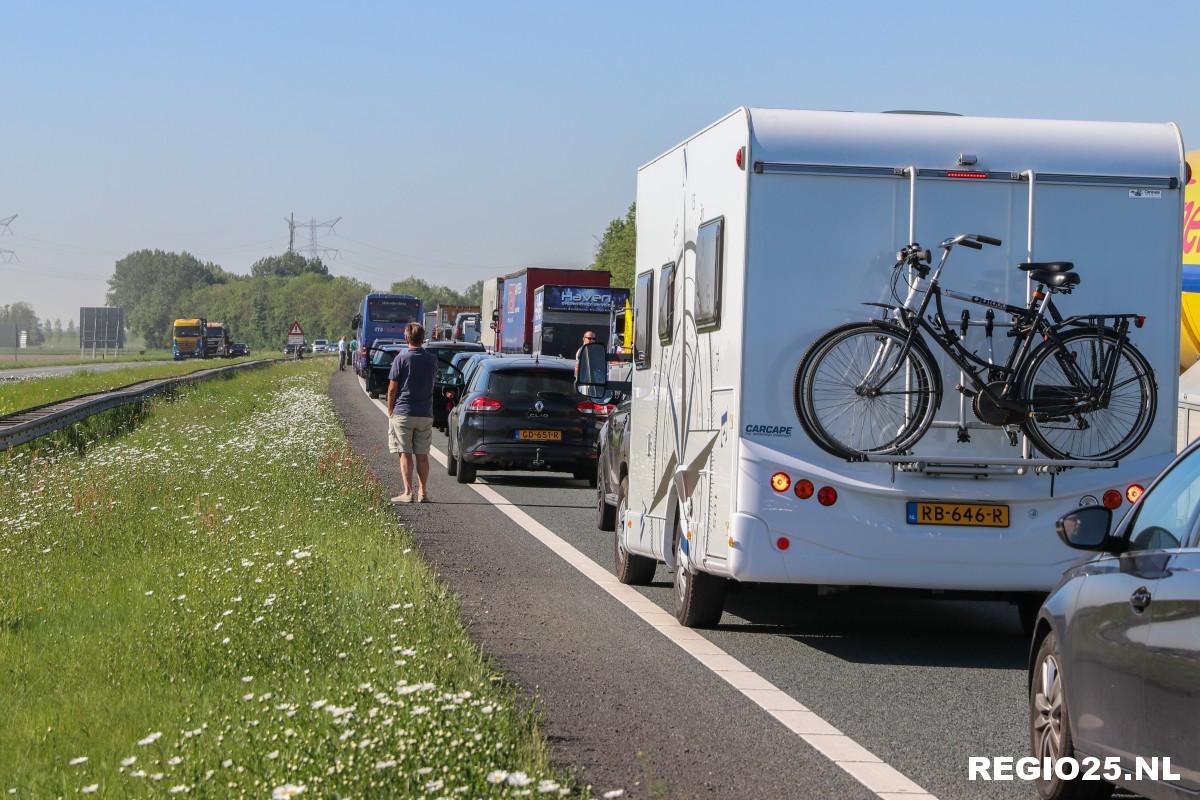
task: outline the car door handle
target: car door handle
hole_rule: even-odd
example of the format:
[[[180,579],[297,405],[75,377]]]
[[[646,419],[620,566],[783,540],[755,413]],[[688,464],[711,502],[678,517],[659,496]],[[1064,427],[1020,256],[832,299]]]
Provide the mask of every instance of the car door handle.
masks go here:
[[[1152,597],[1150,591],[1144,586],[1135,590],[1130,597],[1130,605],[1136,613],[1141,613],[1150,605]]]

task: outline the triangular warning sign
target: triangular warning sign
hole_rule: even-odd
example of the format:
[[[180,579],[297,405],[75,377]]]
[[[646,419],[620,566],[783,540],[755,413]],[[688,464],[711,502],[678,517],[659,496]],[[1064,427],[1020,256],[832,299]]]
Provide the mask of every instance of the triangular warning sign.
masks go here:
[[[294,321],[291,326],[288,332],[288,336],[303,336],[304,333],[298,321]]]

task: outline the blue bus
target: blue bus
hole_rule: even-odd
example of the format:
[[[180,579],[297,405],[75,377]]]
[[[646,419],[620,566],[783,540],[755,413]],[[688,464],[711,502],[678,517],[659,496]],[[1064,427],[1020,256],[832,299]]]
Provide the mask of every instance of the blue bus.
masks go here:
[[[363,299],[353,322],[359,347],[355,357],[355,367],[361,371],[363,362],[369,362],[369,349],[377,339],[395,339],[404,342],[406,325],[410,322],[423,320],[423,305],[420,299],[410,294],[368,293]]]

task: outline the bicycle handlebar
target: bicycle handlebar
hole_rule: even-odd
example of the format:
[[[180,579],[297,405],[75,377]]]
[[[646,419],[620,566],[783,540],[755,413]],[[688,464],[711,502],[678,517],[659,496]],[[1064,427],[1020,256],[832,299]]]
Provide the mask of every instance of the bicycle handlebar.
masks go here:
[[[944,240],[938,245],[943,249],[948,249],[956,245],[960,244],[976,250],[982,249],[982,245],[1001,246],[1002,240],[994,237],[978,234],[961,234]]]

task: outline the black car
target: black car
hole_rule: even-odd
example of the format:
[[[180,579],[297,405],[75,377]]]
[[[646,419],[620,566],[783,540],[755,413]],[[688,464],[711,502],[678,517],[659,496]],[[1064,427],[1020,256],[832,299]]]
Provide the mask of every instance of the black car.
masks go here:
[[[595,403],[579,398],[574,391],[574,362],[565,359],[509,356],[480,358],[463,395],[449,414],[447,471],[461,483],[473,483],[478,470],[546,470],[572,473],[574,477],[595,486],[597,451],[594,419]]]
[[[439,361],[439,369],[435,379],[433,411],[434,427],[440,430],[445,430],[449,412],[461,389],[461,374],[453,365],[454,358],[463,353],[478,353],[484,351],[483,345],[476,343],[440,341],[426,343],[425,348],[435,354]]]
[[[388,378],[393,360],[398,352],[407,348],[407,345],[395,344],[391,344],[381,347],[372,346],[369,351],[369,369],[364,370],[367,394],[372,398],[377,398],[382,394],[386,395],[388,384]]]
[[[250,353],[250,349],[247,343],[234,342],[229,345],[228,352],[229,357],[237,357],[248,356]]]
[[[1117,496],[1069,512],[1058,521],[1058,534],[1069,546],[1096,554],[1070,568],[1040,609],[1031,650],[1029,686],[1031,752],[1036,759],[1093,756],[1104,765],[1104,778],[1152,799],[1194,797],[1200,792],[1200,443],[1196,443],[1179,456],[1144,493],[1138,485],[1108,491]],[[1036,785],[1042,798],[1090,797],[1112,792],[1107,784],[1055,778]],[[1136,780],[1136,760],[1167,757],[1176,779]],[[1117,505],[1124,499],[1132,504],[1114,529],[1109,505]]]

